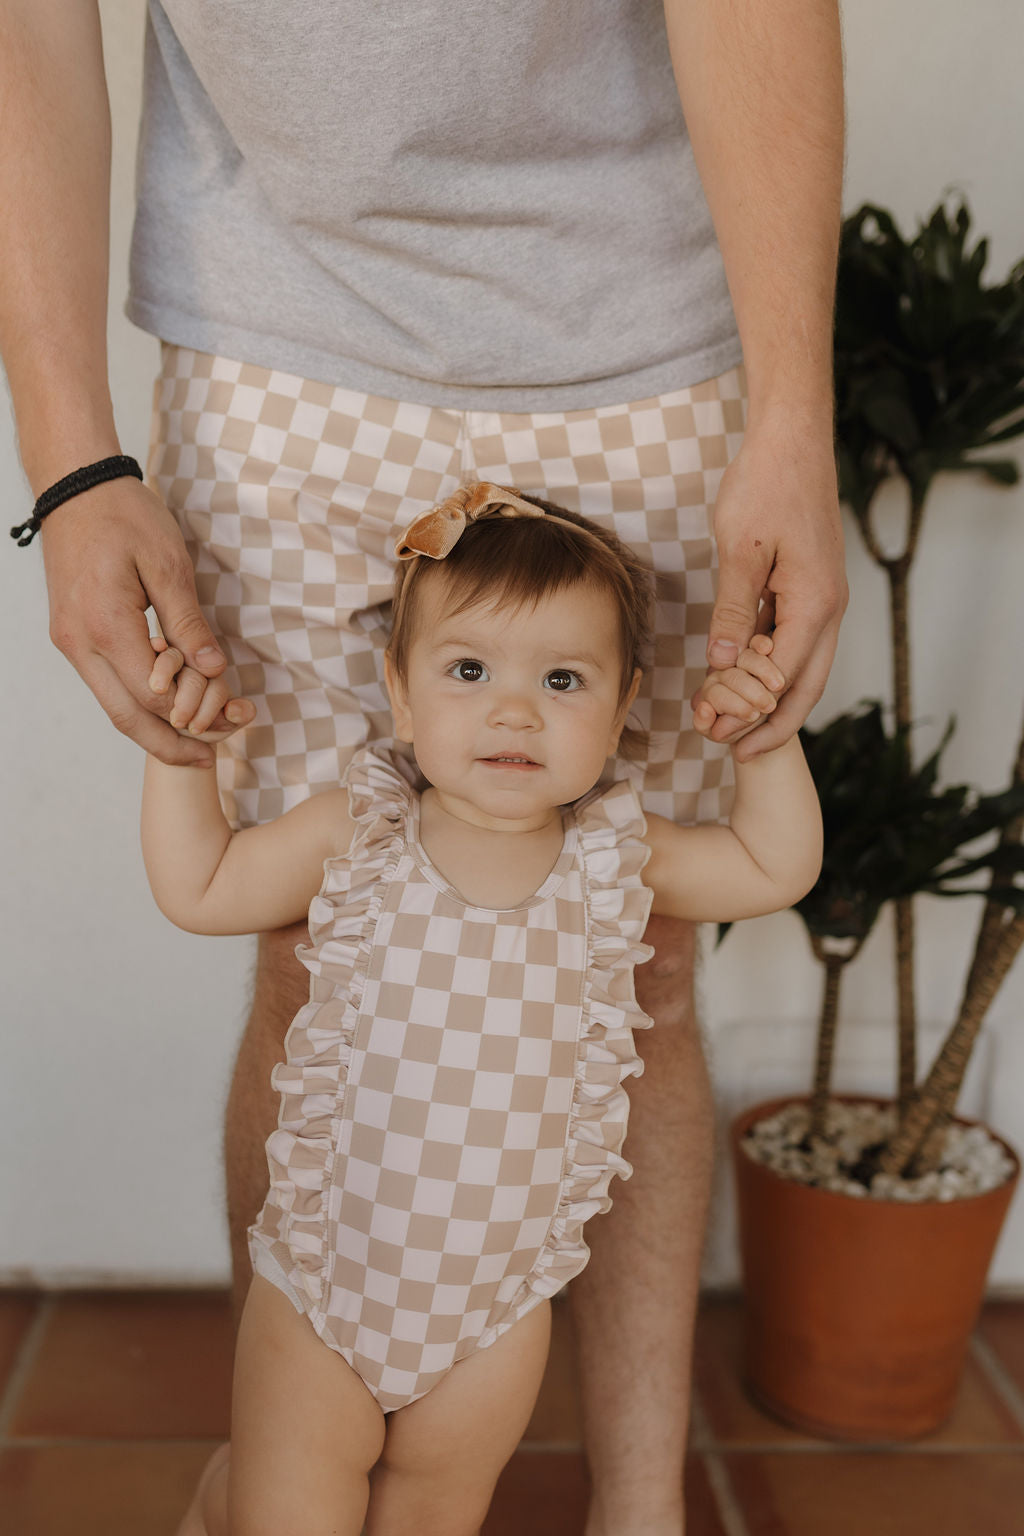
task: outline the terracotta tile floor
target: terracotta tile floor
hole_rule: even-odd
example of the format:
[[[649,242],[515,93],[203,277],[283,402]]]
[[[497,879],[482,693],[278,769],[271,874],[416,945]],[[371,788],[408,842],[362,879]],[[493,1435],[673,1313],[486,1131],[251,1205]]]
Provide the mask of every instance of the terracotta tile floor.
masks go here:
[[[231,1331],[226,1299],[219,1293],[99,1293],[44,1295],[0,1292],[0,1530],[8,1536],[171,1536],[199,1468],[227,1427]],[[909,1446],[842,1447],[810,1439],[769,1420],[745,1399],[737,1378],[739,1306],[734,1299],[707,1298],[700,1318],[695,1374],[694,1425],[687,1478],[688,1536],[1024,1536],[1024,1302],[993,1302],[984,1310],[955,1412],[938,1434]],[[586,1489],[567,1308],[558,1304],[552,1353],[543,1391],[522,1446],[503,1475],[483,1536],[579,1536],[583,1529]]]

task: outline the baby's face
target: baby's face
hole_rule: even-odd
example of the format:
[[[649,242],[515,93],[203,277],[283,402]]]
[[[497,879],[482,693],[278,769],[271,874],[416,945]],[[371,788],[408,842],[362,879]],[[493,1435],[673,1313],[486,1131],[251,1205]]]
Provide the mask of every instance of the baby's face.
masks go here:
[[[618,617],[612,597],[588,584],[568,588],[517,609],[480,604],[453,616],[445,612],[445,581],[431,580],[418,595],[415,636],[410,647],[404,685],[388,672],[397,735],[413,744],[419,766],[448,809],[465,820],[499,830],[532,830],[549,822],[553,808],[573,801],[596,784],[607,756],[614,752],[633,693],[620,704],[621,658]]]

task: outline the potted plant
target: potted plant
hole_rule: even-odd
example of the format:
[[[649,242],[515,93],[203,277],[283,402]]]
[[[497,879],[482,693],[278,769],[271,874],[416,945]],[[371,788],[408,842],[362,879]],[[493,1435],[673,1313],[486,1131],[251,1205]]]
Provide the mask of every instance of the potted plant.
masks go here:
[[[886,211],[866,205],[844,222],[840,251],[836,331],[837,436],[841,494],[889,582],[893,665],[893,724],[875,702],[803,735],[823,807],[826,837],[822,876],[798,907],[825,975],[814,1084],[809,1101],[754,1106],[733,1127],[746,1303],[746,1374],[752,1393],[781,1417],[816,1431],[856,1439],[915,1437],[937,1426],[951,1406],[991,1256],[1020,1168],[1012,1149],[984,1129],[954,1120],[955,1103],[972,1047],[992,999],[1024,941],[1024,732],[1007,789],[981,796],[964,785],[939,788],[939,762],[953,725],[926,761],[915,765],[908,613],[910,575],[932,483],[939,473],[974,470],[1003,485],[1017,482],[1016,462],[991,456],[991,447],[1024,433],[1024,263],[1002,285],[984,285],[985,241],[968,249],[969,214],[963,204],[951,215],[941,205],[909,241]],[[831,1070],[841,979],[885,905],[894,903],[896,917],[899,1084],[892,1103],[852,1106],[831,1095]],[[984,908],[957,1018],[923,1081],[916,1066],[913,896],[927,892],[941,896],[980,895]],[[901,553],[885,554],[871,520],[877,492],[895,476],[907,489],[907,537]]]

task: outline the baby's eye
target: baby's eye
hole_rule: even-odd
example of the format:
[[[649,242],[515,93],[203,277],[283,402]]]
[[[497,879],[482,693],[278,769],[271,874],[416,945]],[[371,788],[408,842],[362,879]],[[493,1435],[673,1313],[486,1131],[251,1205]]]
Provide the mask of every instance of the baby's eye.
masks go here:
[[[476,682],[485,679],[487,675],[485,667],[479,661],[472,659],[461,659],[450,670],[451,675],[457,679],[468,682]]]
[[[554,669],[545,675],[544,686],[554,691],[564,692],[573,691],[582,687],[582,680],[577,673],[564,669]]]

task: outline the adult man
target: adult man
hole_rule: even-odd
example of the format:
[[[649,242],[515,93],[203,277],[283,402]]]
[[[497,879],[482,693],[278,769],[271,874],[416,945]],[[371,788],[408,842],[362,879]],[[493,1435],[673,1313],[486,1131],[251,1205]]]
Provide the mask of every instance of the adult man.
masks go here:
[[[738,347],[710,225],[718,236],[749,383],[748,435],[722,481],[714,520],[722,569],[707,655],[719,665],[750,636],[764,588],[776,598],[775,656],[792,687],[744,751],[792,732],[822,691],[845,592],[831,450],[830,323],[841,161],[841,76],[836,0],[666,0],[626,0],[309,7],[245,0],[230,6],[153,0],[131,312],[168,341],[154,477],[191,536],[208,617],[201,614],[179,525],[157,496],[131,479],[114,480],[61,505],[42,528],[54,636],[119,727],[168,762],[209,761],[207,749],[176,737],[149,690],[144,610],[151,602],[168,637],[208,676],[224,667],[221,643],[265,709],[227,786],[246,820],[280,809],[321,771],[336,776],[366,715],[383,731],[373,669],[383,577],[348,567],[371,529],[406,521],[465,468],[625,521],[670,575],[676,561],[662,514],[712,498],[739,420]],[[643,1005],[656,1017],[634,1101],[629,1153],[637,1173],[594,1235],[594,1261],[574,1288],[594,1496],[587,1536],[679,1536],[690,1330],[707,1187],[710,1107],[691,1001],[692,933],[668,923],[650,931],[657,955],[641,974]],[[119,452],[106,383],[107,116],[96,5],[68,0],[4,0],[1,337],[26,473],[36,495],[71,470]],[[257,993],[228,1111],[229,1178],[236,1244],[262,1195],[269,1070],[301,988],[289,933],[263,937]],[[648,706],[655,739],[679,736],[687,659],[667,640],[669,662]],[[365,589],[343,624],[320,626],[323,646],[344,629],[347,659],[288,648],[346,583]],[[666,760],[658,793],[704,789]],[[323,547],[329,512],[348,521],[343,555]],[[707,199],[701,200],[675,88],[678,84]],[[286,587],[298,582],[305,594],[283,621]],[[295,514],[277,545],[282,490]],[[247,528],[254,553],[230,564]]]

